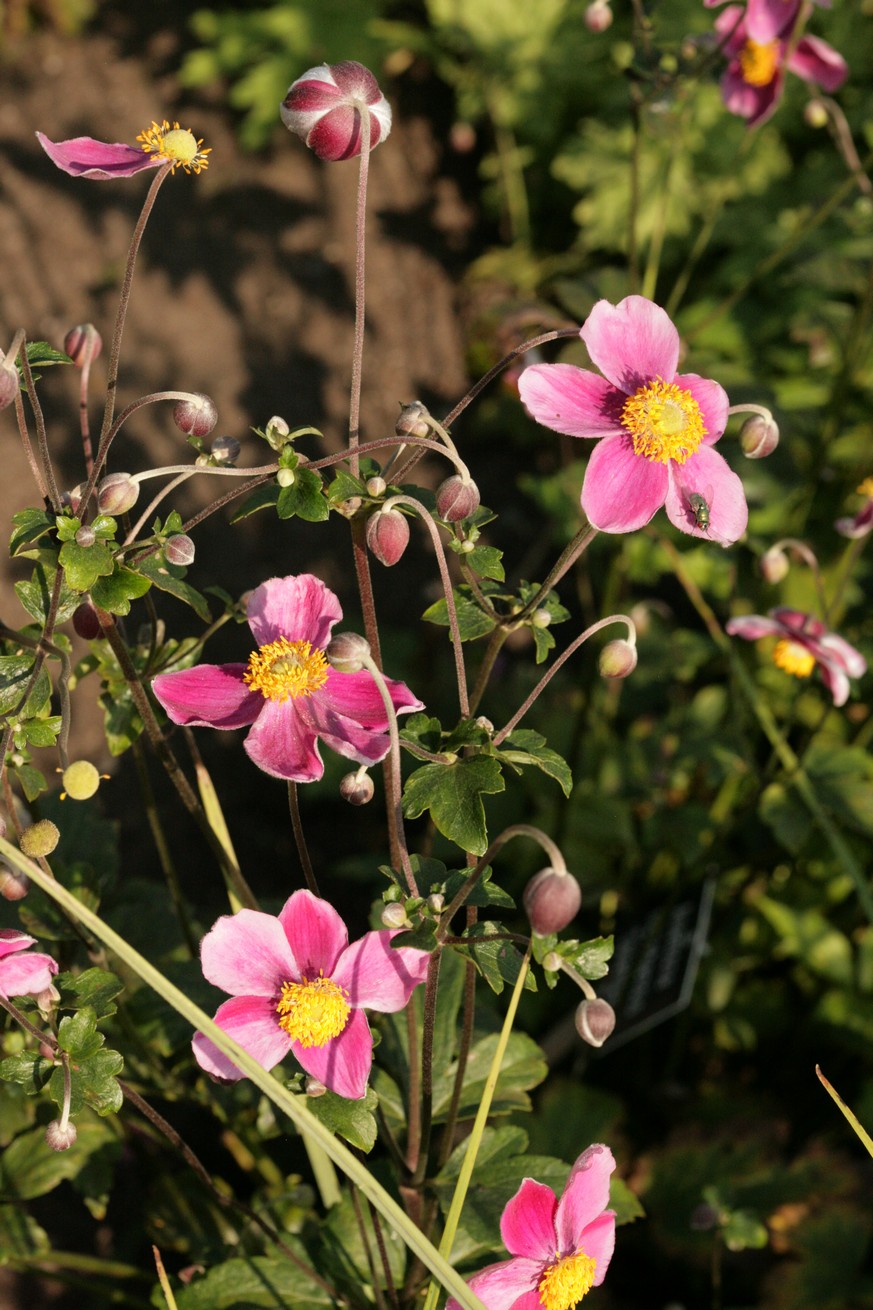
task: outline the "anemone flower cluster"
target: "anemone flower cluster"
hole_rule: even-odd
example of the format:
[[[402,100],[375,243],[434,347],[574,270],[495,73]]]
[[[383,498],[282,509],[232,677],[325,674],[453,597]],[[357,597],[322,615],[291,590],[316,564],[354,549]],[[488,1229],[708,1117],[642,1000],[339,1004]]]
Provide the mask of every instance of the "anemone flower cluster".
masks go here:
[[[768,616],[750,615],[730,619],[726,625],[727,634],[751,640],[774,636],[778,639],[773,651],[773,662],[784,671],[798,678],[808,677],[818,666],[823,681],[836,706],[842,706],[848,698],[850,690],[849,677],[858,678],[866,672],[867,662],[860,652],[837,634],[828,630],[822,622],[803,612],[784,607],[771,610]]]
[[[27,995],[37,997],[52,985],[52,978],[58,973],[58,964],[47,955],[28,951],[29,947],[35,944],[36,939],[18,930],[4,928],[0,933],[0,996],[7,998]]]
[[[642,296],[629,296],[615,306],[604,300],[596,303],[579,333],[601,375],[569,364],[537,364],[524,370],[519,381],[520,398],[535,421],[557,432],[597,440],[587,465],[580,502],[591,525],[607,533],[628,533],[645,525],[663,505],[671,522],[681,531],[729,546],[745,532],[748,514],[741,481],[713,447],[726,429],[729,399],[719,383],[693,374],[677,374],[680,349],[679,333],[664,310]]]

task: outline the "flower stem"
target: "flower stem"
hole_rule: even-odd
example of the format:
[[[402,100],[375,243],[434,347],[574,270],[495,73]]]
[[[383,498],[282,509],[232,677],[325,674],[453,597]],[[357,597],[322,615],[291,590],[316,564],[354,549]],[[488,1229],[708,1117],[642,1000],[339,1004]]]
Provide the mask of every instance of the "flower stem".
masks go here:
[[[393,810],[394,827],[400,862],[411,895],[417,897],[419,892],[408,854],[402,810],[402,789],[400,765],[400,745],[396,711],[383,674],[370,654],[363,659],[363,663],[373,677],[382,700],[388,724],[390,747],[388,757],[391,789],[385,803]]]
[[[359,476],[359,456],[357,451],[360,435],[360,408],[365,318],[366,203],[370,153],[370,114],[365,105],[359,115],[361,126],[361,146],[356,211],[355,250],[355,321],[349,418],[349,447],[351,471],[354,478]]]
[[[303,873],[309,890],[315,897],[320,895],[309,853],[302,824],[297,783],[289,779],[287,788],[289,809],[295,841]]]

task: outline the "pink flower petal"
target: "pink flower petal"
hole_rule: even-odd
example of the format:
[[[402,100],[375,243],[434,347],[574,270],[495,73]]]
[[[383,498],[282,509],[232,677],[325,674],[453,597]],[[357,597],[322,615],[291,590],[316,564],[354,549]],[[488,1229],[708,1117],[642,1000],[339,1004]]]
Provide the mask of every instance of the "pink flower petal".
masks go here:
[[[330,71],[339,90],[344,96],[361,100],[371,106],[375,105],[382,95],[378,82],[371,71],[357,61],[341,61],[330,66]]]
[[[348,943],[348,935],[345,923],[331,904],[304,889],[296,892],[287,900],[276,921],[284,932],[299,970],[298,977],[311,979],[323,971],[325,977],[333,977],[336,964]]]
[[[840,665],[850,677],[859,678],[867,672],[867,662],[860,652],[836,633],[827,633],[819,642],[823,662]]]
[[[555,1224],[561,1254],[568,1254],[580,1248],[583,1230],[602,1214],[608,1204],[610,1176],[615,1168],[615,1161],[610,1149],[601,1143],[591,1146],[577,1158],[565,1189],[558,1203]]]
[[[516,1258],[486,1267],[467,1282],[470,1288],[489,1310],[513,1310],[521,1297],[532,1294],[538,1296],[537,1287],[544,1270],[543,1263],[524,1258]],[[447,1303],[446,1310],[452,1305],[457,1309],[457,1301]],[[522,1310],[528,1310],[521,1302]]]
[[[305,1047],[296,1041],[292,1043],[293,1054],[303,1069],[321,1082],[331,1091],[348,1099],[360,1099],[365,1095],[372,1062],[372,1035],[363,1010],[352,1010],[345,1027],[338,1037],[331,1039],[322,1046]]]
[[[242,679],[247,665],[241,664],[210,665],[203,664],[189,669],[157,675],[152,681],[152,690],[173,722],[187,726],[205,726],[225,730],[247,726],[255,721],[263,706],[264,699],[261,693],[251,691]]]
[[[555,1219],[557,1200],[551,1188],[530,1178],[524,1178],[517,1192],[504,1208],[500,1223],[500,1229],[503,1242],[510,1254],[545,1263],[553,1260],[556,1252],[556,1240]]]
[[[291,1048],[290,1038],[279,1025],[274,1001],[254,996],[236,996],[224,1003],[214,1017],[214,1021],[268,1071],[285,1058]],[[199,1031],[193,1038],[192,1047],[196,1062],[207,1072],[222,1078],[237,1080],[245,1075]]]
[[[613,1254],[615,1242],[615,1214],[611,1211],[606,1211],[587,1225],[581,1237],[582,1248],[595,1262],[595,1273],[593,1285],[598,1287],[603,1281]]]
[[[32,945],[36,944],[36,939],[17,929],[1,929],[0,934],[0,959],[12,953],[21,951]]]
[[[36,136],[45,152],[56,166],[72,176],[81,176],[96,180],[101,180],[131,176],[143,170],[163,165],[166,161],[135,147],[122,143],[107,143],[83,136],[54,143],[41,132],[37,132]]]
[[[729,398],[719,383],[695,374],[676,375],[675,381],[676,385],[690,392],[700,408],[706,430],[705,444],[710,445],[714,444],[724,432],[728,420]]]
[[[628,396],[605,379],[590,371],[566,364],[529,365],[521,374],[518,383],[519,394],[524,405],[535,421],[552,430],[576,437],[600,437],[625,433],[619,418]]]
[[[310,782],[320,779],[323,773],[323,765],[319,751],[315,733],[302,716],[298,708],[307,698],[282,702],[266,700],[259,696],[262,706],[261,711],[245,740],[244,749],[255,764],[270,776],[298,782]]]
[[[373,677],[365,670],[355,673],[341,673],[331,669],[328,679],[320,693],[320,698],[328,702],[332,710],[364,727],[381,732],[387,732],[388,724],[382,699]],[[421,710],[425,706],[402,681],[386,679],[389,691],[396,713],[401,714]]]
[[[673,382],[679,357],[679,333],[664,310],[644,297],[632,295],[613,306],[604,299],[596,303],[580,332],[592,361],[610,382],[630,395],[647,382],[660,376],[665,382]]]
[[[670,464],[670,482],[665,503],[666,512],[671,522],[682,531],[697,537],[710,539],[725,547],[737,541],[747,529],[748,511],[742,481],[730,468],[718,452],[704,445],[682,465]],[[692,492],[701,495],[709,508],[710,520],[707,528],[698,527],[690,499]]]
[[[377,732],[368,727],[362,727],[352,719],[336,713],[327,699],[320,692],[299,702],[299,712],[301,719],[311,731],[336,753],[362,764],[376,763],[385,758],[390,747],[390,740],[387,731]]]
[[[724,54],[731,56],[740,50],[745,43],[747,36],[744,19],[745,12],[742,6],[733,4],[723,11],[716,19],[714,25],[716,32],[722,43],[721,48]]]
[[[742,77],[738,68],[730,65],[723,76],[721,84],[723,100],[729,111],[748,120],[748,126],[754,126],[770,117],[775,110],[782,93],[784,79],[778,72],[772,81],[762,86],[751,86]]]
[[[306,143],[322,160],[335,162],[359,155],[362,148],[362,114],[360,109],[348,104],[342,104],[322,115],[307,136]],[[371,147],[377,143],[372,140],[374,121],[371,116]]]
[[[776,635],[781,636],[786,635],[782,624],[770,617],[755,615],[730,618],[724,627],[728,635],[735,635],[747,640],[757,640],[763,637]]]
[[[243,908],[235,914],[219,918],[201,942],[201,962],[204,975],[209,982],[234,996],[253,996],[276,999],[284,981],[300,979],[300,971],[282,925],[274,915]]]
[[[387,930],[369,932],[344,950],[331,970],[331,979],[348,990],[351,1005],[356,1008],[366,1008],[385,1013],[395,1013],[406,1005],[415,987],[425,981],[430,957],[428,952],[405,947],[392,949],[390,939],[397,934]]]
[[[749,0],[745,17],[745,26],[749,37],[760,44],[766,44],[793,26],[800,6],[800,0]]]
[[[582,508],[591,524],[602,531],[613,533],[629,532],[644,526],[664,503],[669,483],[667,465],[635,455],[630,439],[626,437],[606,437],[594,448],[588,462],[581,497]]]
[[[58,965],[51,957],[39,953],[8,955],[0,964],[0,995],[7,997],[15,997],[27,995],[37,996],[50,986],[52,978],[58,971]]]
[[[788,62],[789,69],[805,81],[818,84],[827,92],[832,93],[838,89],[847,78],[849,70],[846,62],[839,53],[823,40],[813,36],[804,36],[798,43]]]
[[[855,516],[842,518],[836,521],[834,526],[837,532],[848,538],[856,538],[868,535],[873,528],[873,499],[869,499]]]
[[[247,615],[250,628],[259,646],[270,643],[282,635],[290,641],[303,640],[309,641],[313,647],[324,650],[329,641],[332,627],[342,616],[342,609],[336,596],[321,580],[310,574],[269,579],[253,591],[247,602]]]
[[[820,662],[818,665],[823,683],[832,696],[834,705],[839,708],[847,702],[850,692],[850,684],[844,671],[837,666],[828,662]]]
[[[770,613],[787,632],[787,635],[801,638],[810,637],[817,639],[826,634],[827,630],[823,623],[807,613],[785,606],[781,606],[773,609]]]

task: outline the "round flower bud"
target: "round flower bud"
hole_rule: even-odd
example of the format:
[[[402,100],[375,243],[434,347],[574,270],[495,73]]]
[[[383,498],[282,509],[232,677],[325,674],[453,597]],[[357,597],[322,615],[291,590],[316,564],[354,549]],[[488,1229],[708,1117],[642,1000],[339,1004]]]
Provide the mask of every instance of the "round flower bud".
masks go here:
[[[23,853],[32,859],[46,856],[52,853],[57,846],[60,836],[59,829],[52,821],[45,819],[38,822],[23,832],[20,839],[20,847]]]
[[[361,507],[363,502],[361,496],[352,496],[338,503],[335,508],[343,516],[349,519],[353,517]]]
[[[626,639],[616,639],[606,644],[600,653],[599,662],[599,672],[602,677],[610,679],[618,679],[626,677],[635,670],[638,660],[637,647]]]
[[[360,775],[356,772],[351,772],[342,778],[339,787],[341,797],[352,805],[359,806],[369,803],[372,799],[374,794],[374,784],[369,774],[365,773]]]
[[[91,362],[98,357],[102,349],[102,339],[93,324],[87,323],[73,327],[66,335],[64,341],[64,351],[78,368],[83,368],[86,363]]]
[[[827,125],[829,116],[827,108],[820,98],[814,97],[807,101],[804,111],[804,122],[813,129],[821,129]]]
[[[41,1042],[38,1049],[39,1054],[43,1059],[54,1060],[55,1058],[55,1052],[53,1048],[45,1042]]]
[[[395,565],[402,556],[409,542],[410,531],[407,517],[395,509],[379,510],[370,518],[367,525],[366,536],[368,547],[377,559],[384,565],[389,567]]]
[[[287,422],[280,416],[273,416],[266,425],[265,436],[268,443],[274,451],[280,451],[287,443],[290,433],[290,428]]]
[[[739,441],[744,454],[751,459],[767,458],[776,448],[779,441],[779,429],[773,418],[755,414],[744,422],[740,430]]]
[[[30,879],[24,874],[5,866],[0,866],[0,896],[10,902],[22,900],[28,893],[30,886]]]
[[[561,957],[559,953],[555,951],[550,951],[543,956],[542,965],[545,970],[551,972],[558,972],[561,967]]]
[[[537,608],[531,616],[531,623],[533,627],[540,628],[547,628],[552,623],[552,615],[546,608]]]
[[[575,1013],[575,1024],[577,1032],[584,1042],[596,1048],[600,1048],[614,1030],[616,1019],[615,1013],[611,1005],[600,997],[589,1000],[583,1000],[578,1006]]]
[[[97,769],[90,761],[84,760],[72,762],[64,771],[62,777],[63,788],[67,796],[74,800],[86,800],[95,794],[99,787],[100,781],[100,775]]]
[[[97,502],[99,512],[115,516],[125,513],[133,507],[139,498],[140,491],[139,484],[128,474],[119,472],[111,474],[102,479],[97,487]]]
[[[210,448],[210,454],[216,463],[227,466],[234,466],[241,452],[241,445],[238,439],[231,436],[222,436],[215,439]]]
[[[446,522],[457,522],[473,514],[480,505],[480,493],[475,483],[459,474],[455,474],[446,479],[437,490],[436,503],[439,516]]]
[[[344,61],[333,65],[324,64],[308,70],[291,85],[280,107],[282,120],[288,129],[300,137],[324,161],[338,161],[359,155],[362,147],[362,112],[369,112],[369,141],[371,150],[390,133],[391,125],[391,110],[372,73],[356,61]]]
[[[89,525],[82,525],[77,531],[75,535],[76,544],[81,547],[88,548],[92,547],[95,543],[96,539],[96,534],[93,528]]]
[[[18,371],[13,362],[7,361],[0,351],[0,410],[9,406],[15,400],[20,388]]]
[[[394,903],[385,906],[381,914],[381,922],[386,928],[395,929],[403,928],[410,926],[405,907],[402,903]]]
[[[380,476],[373,476],[366,481],[366,488],[368,495],[374,498],[382,497],[385,493],[387,486],[385,479]]]
[[[175,566],[186,567],[193,563],[195,556],[195,544],[189,536],[181,532],[168,537],[164,547],[164,555],[167,562]]]
[[[201,393],[192,393],[186,400],[178,401],[174,407],[173,420],[180,431],[189,436],[204,437],[213,430],[217,422],[217,409],[210,397]]]
[[[400,437],[409,437],[426,438],[431,431],[431,426],[428,420],[429,412],[426,406],[420,401],[415,401],[401,406],[400,414],[395,424],[395,434]]]
[[[790,561],[785,551],[778,547],[770,547],[761,558],[759,567],[762,575],[767,582],[775,585],[782,581],[787,575],[790,569]]]
[[[296,474],[295,470],[287,467],[281,467],[277,473],[277,482],[280,487],[285,488],[293,486],[296,480]]]
[[[342,673],[356,673],[364,667],[364,662],[370,654],[370,646],[366,638],[357,633],[346,631],[338,634],[332,638],[325,650],[326,658],[333,668]]]
[[[524,908],[534,933],[540,936],[545,936],[562,931],[571,922],[578,912],[581,904],[581,889],[576,879],[567,872],[559,873],[550,866],[539,871],[526,886],[522,897]]]
[[[89,601],[84,601],[77,607],[72,616],[73,627],[78,636],[86,640],[92,640],[98,638],[101,634],[101,628],[96,609]]]
[[[441,913],[445,904],[445,896],[441,893],[433,893],[427,897],[427,904],[432,913],[437,914]]]
[[[71,1121],[64,1125],[57,1120],[50,1123],[45,1130],[45,1141],[52,1150],[59,1152],[67,1150],[75,1144],[78,1135],[76,1127]]]
[[[601,33],[608,29],[613,21],[613,14],[608,0],[593,0],[584,13],[583,20],[588,30],[594,33]]]
[[[328,1090],[325,1084],[311,1075],[307,1075],[304,1080],[304,1090],[306,1095],[312,1098],[316,1098],[324,1095]]]

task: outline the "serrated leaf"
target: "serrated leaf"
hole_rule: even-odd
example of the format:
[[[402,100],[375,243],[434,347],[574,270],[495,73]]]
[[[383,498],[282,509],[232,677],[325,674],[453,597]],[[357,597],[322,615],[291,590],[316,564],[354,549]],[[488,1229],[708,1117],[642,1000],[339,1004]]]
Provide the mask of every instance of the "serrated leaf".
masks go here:
[[[97,1052],[87,1060],[77,1062],[72,1079],[73,1090],[82,1092],[86,1104],[102,1117],[120,1111],[123,1101],[123,1094],[116,1077],[123,1071],[124,1061],[119,1052],[105,1049]]]
[[[58,1044],[76,1061],[85,1060],[94,1055],[104,1043],[104,1035],[96,1030],[96,1015],[90,1007],[84,1007],[72,1016],[66,1016],[61,1020],[58,1031]]]
[[[470,759],[460,759],[451,765],[429,764],[423,766],[410,775],[404,788],[403,811],[408,818],[417,818],[427,809],[439,831],[463,849],[481,856],[487,846],[487,833],[484,808],[481,797],[485,794],[497,794],[505,787],[498,760],[480,756]]]
[[[565,795],[569,798],[573,783],[572,774],[566,762],[561,756],[546,745],[546,738],[537,732],[529,729],[518,729],[507,738],[504,746],[499,750],[500,758],[504,758],[515,764],[536,767],[557,781]]]
[[[92,967],[77,975],[70,973],[63,973],[56,976],[53,983],[61,993],[62,1005],[70,1008],[75,1001],[77,1008],[88,1006],[94,1013],[96,1020],[114,1015],[117,1009],[113,999],[125,988],[122,980],[113,973],[97,967]]]
[[[503,552],[495,547],[487,546],[476,546],[472,551],[463,553],[461,557],[472,571],[479,576],[500,582],[505,580],[505,572],[502,562]]]
[[[172,565],[163,560],[159,554],[155,553],[133,561],[137,572],[145,576],[159,589],[175,597],[192,608],[205,623],[211,622],[211,613],[205,597],[183,580],[184,569]]]
[[[280,489],[276,507],[279,518],[284,520],[296,516],[308,522],[321,522],[329,517],[330,509],[322,490],[323,485],[321,476],[317,471],[305,468],[297,468],[294,475],[295,479],[292,485]]]
[[[472,597],[463,590],[456,588],[453,592],[461,642],[475,640],[491,632],[495,626],[494,620],[489,617]],[[448,626],[449,621],[446,599],[442,598],[429,607],[422,616],[423,620],[442,626]]]
[[[73,362],[67,354],[52,347],[46,341],[29,341],[26,347],[27,360],[32,370],[53,365],[71,365]]]
[[[20,602],[29,615],[43,627],[51,606],[56,570],[48,570],[41,564],[34,569],[31,579],[18,581],[15,585],[15,590]],[[69,619],[81,601],[81,596],[67,585],[66,581],[62,579],[55,617],[56,623],[62,623]]]
[[[505,935],[495,938],[495,934],[505,934],[504,926],[493,922],[483,922],[470,926],[463,935],[466,944],[453,946],[457,953],[472,960],[492,990],[498,994],[503,991],[505,983],[514,984],[522,967],[523,957],[514,944],[506,939]],[[532,973],[528,972],[524,982],[524,989],[536,991],[536,981]]]
[[[378,1248],[369,1207],[361,1207],[364,1232],[362,1235],[355,1208],[350,1197],[344,1196],[340,1203],[331,1209],[324,1231],[325,1242],[330,1255],[330,1265],[338,1281],[353,1286],[358,1300],[362,1291],[372,1286],[373,1276],[370,1260]],[[402,1287],[406,1266],[406,1247],[400,1235],[388,1225],[382,1223],[382,1233],[390,1274],[395,1287]],[[381,1287],[387,1282],[381,1260],[377,1258],[375,1262],[375,1273]],[[371,1302],[371,1293],[362,1304]]]
[[[10,556],[17,556],[24,548],[53,530],[55,526],[55,516],[47,511],[38,509],[26,509],[13,515],[12,521],[14,528],[10,541]]]
[[[49,748],[54,746],[61,729],[63,721],[61,716],[55,715],[44,718],[30,720],[24,724],[22,730],[29,746],[36,748]]]
[[[0,714],[7,714],[18,706],[27,687],[35,662],[35,655],[31,651],[21,655],[0,656]],[[42,669],[25,703],[18,712],[22,718],[38,716],[49,700],[51,692],[51,684],[46,670]]]
[[[263,509],[276,507],[280,489],[275,482],[269,482],[255,490],[234,513],[231,518],[231,523],[236,523]]]
[[[13,1083],[22,1086],[28,1095],[35,1095],[45,1086],[55,1067],[55,1061],[27,1051],[23,1051],[0,1061],[0,1080]]]
[[[130,602],[143,596],[152,586],[152,580],[136,572],[124,565],[117,565],[112,575],[99,578],[91,589],[91,598],[96,606],[118,616],[126,616],[130,611]]]
[[[535,663],[540,664],[545,661],[549,653],[555,646],[555,639],[549,627],[544,627],[534,624],[530,628],[533,635],[535,651]]]
[[[343,469],[338,469],[333,480],[327,490],[327,497],[332,505],[336,505],[354,497],[363,497],[367,495],[365,483],[360,479],[354,477],[347,471]]]
[[[257,1256],[249,1258],[235,1258],[214,1266],[203,1276],[194,1278],[188,1285],[173,1288],[178,1310],[291,1310],[333,1306],[334,1302],[320,1286],[308,1279],[300,1269],[281,1256]],[[283,1241],[294,1248],[300,1259],[309,1264],[305,1248],[292,1237],[283,1234]]]
[[[609,973],[608,964],[614,953],[614,939],[611,935],[607,937],[600,937],[581,943],[575,940],[559,941],[552,947],[565,959],[588,981],[597,981]]]
[[[330,1132],[343,1138],[356,1148],[367,1153],[371,1150],[377,1140],[377,1126],[374,1112],[378,1104],[376,1093],[370,1087],[362,1100],[349,1100],[329,1091],[321,1096],[307,1099],[307,1105],[310,1111]]]
[[[442,730],[440,721],[423,713],[417,713],[403,718],[400,733],[400,739],[421,744],[424,748],[432,752],[439,751],[442,740]]]
[[[526,1093],[545,1079],[548,1071],[543,1054],[538,1045],[525,1034],[518,1031],[511,1033],[503,1059],[492,1105],[492,1115],[519,1109],[530,1110],[530,1100]],[[473,1043],[466,1065],[459,1115],[461,1119],[474,1117],[479,1107],[498,1039],[495,1033]],[[454,1062],[436,1073],[434,1081],[434,1117],[437,1122],[443,1121],[448,1110],[454,1086],[456,1067]]]
[[[27,800],[32,802],[48,787],[44,776],[38,769],[28,764],[22,764],[10,769],[18,781]]]
[[[515,909],[515,900],[501,888],[492,882],[493,870],[488,865],[483,871],[467,898],[465,904],[478,907],[493,906],[509,909]],[[445,883],[445,896],[447,904],[452,900],[468,877],[470,870],[451,873]]]

